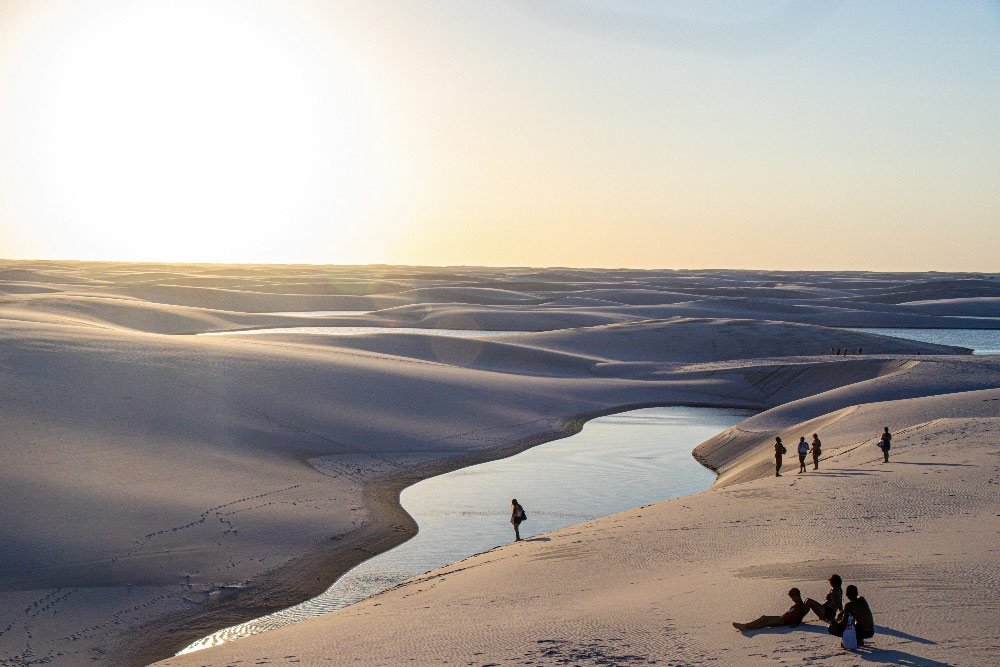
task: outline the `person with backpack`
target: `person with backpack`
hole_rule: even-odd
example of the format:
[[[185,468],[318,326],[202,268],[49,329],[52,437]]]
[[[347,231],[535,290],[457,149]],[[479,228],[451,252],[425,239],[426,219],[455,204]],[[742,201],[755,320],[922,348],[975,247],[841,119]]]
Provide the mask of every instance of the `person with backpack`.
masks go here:
[[[521,539],[519,533],[519,526],[527,517],[523,508],[516,499],[512,499],[511,503],[512,509],[512,513],[510,521],[514,528],[515,534],[515,541],[520,541]]]
[[[845,631],[852,622],[856,635],[857,646],[864,646],[864,640],[874,637],[874,624],[872,612],[865,598],[860,596],[857,587],[849,584],[844,592],[849,600],[836,620],[829,628],[829,633],[842,638]]]
[[[813,433],[813,439],[811,449],[813,460],[814,466],[814,470],[818,470],[818,462],[822,451],[821,448],[821,442],[816,433]]]
[[[788,453],[782,442],[780,437],[776,437],[775,446],[775,463],[776,477],[781,477],[780,471],[782,464],[782,460],[783,454]]]
[[[759,629],[787,626],[794,627],[800,624],[810,608],[803,602],[799,588],[791,588],[788,593],[794,604],[783,614],[779,616],[761,616],[757,619],[748,623],[732,622],[733,627],[742,632]]]
[[[878,444],[879,448],[883,451],[884,457],[884,462],[889,462],[889,453],[891,445],[892,434],[889,432],[889,428],[886,426]]]
[[[806,442],[804,437],[800,437],[800,440],[797,446],[797,450],[799,458],[800,466],[799,473],[806,472],[807,468],[805,463],[807,455],[809,451],[809,444]]]

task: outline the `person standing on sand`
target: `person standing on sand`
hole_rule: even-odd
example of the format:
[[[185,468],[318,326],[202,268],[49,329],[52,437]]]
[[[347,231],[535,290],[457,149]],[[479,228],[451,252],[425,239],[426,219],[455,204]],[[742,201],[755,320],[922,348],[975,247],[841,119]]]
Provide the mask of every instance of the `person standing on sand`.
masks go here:
[[[821,604],[817,601],[811,598],[807,599],[805,603],[820,619],[828,623],[834,622],[838,614],[843,608],[843,601],[842,578],[836,574],[832,574],[829,579],[831,590],[827,594],[825,602]]]
[[[794,627],[800,624],[803,618],[808,613],[809,607],[803,602],[799,588],[793,588],[787,593],[793,602],[793,606],[781,616],[761,616],[757,619],[748,623],[733,622],[732,624],[736,629],[743,631],[786,626]]]
[[[781,477],[780,472],[783,454],[787,452],[787,451],[781,441],[780,437],[776,437],[775,448],[775,461],[776,477]]]
[[[889,462],[889,453],[891,446],[892,435],[889,431],[889,428],[886,426],[878,444],[879,448],[883,451],[884,457],[884,462]]]
[[[809,451],[809,444],[806,442],[804,437],[800,437],[800,440],[797,446],[797,450],[799,458],[800,466],[799,473],[807,472],[806,462],[806,457]]]
[[[519,533],[519,526],[522,521],[526,520],[526,514],[523,508],[516,499],[512,499],[511,503],[512,509],[512,513],[510,521],[514,528],[515,534],[515,541],[520,541],[521,539]]]
[[[818,470],[818,463],[821,453],[821,442],[819,438],[818,439],[818,434],[814,433],[813,438],[811,449],[814,465],[814,470]]]

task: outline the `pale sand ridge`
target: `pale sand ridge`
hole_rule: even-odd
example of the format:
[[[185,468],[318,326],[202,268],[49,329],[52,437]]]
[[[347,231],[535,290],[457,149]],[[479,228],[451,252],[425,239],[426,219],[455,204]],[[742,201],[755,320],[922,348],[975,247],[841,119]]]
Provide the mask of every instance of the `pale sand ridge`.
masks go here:
[[[7,510],[0,561],[0,661],[10,665],[146,664],[215,629],[317,594],[350,565],[407,537],[415,528],[396,503],[401,486],[438,472],[507,454],[576,430],[585,416],[650,404],[726,405],[767,410],[698,448],[697,456],[722,472],[718,490],[569,529],[542,541],[493,551],[416,595],[412,583],[321,620],[198,655],[199,664],[227,664],[232,651],[255,651],[279,661],[296,652],[304,664],[338,664],[357,657],[379,664],[440,659],[555,662],[562,656],[588,665],[613,654],[647,660],[753,659],[749,651],[781,657],[782,644],[715,633],[737,617],[780,611],[785,582],[733,574],[766,563],[786,563],[804,588],[810,576],[821,590],[826,565],[801,566],[819,558],[876,569],[875,551],[925,567],[929,583],[922,591],[867,591],[871,598],[921,602],[932,590],[964,600],[958,575],[995,560],[995,485],[985,481],[997,401],[971,398],[1000,385],[1000,362],[941,346],[814,326],[797,309],[850,319],[874,312],[898,325],[915,320],[903,295],[987,299],[994,278],[904,275],[383,267],[283,267],[41,262],[0,262],[0,373],[4,395],[0,430],[0,499]],[[539,333],[471,340],[404,334],[330,338],[290,334],[220,337],[169,335],[259,327],[334,324],[533,330]],[[868,481],[896,483],[901,511],[915,530],[856,530],[864,560],[834,538],[856,510],[823,496],[859,494],[854,502],[876,502]],[[770,443],[776,433],[790,441],[820,428],[838,473],[767,480]],[[996,633],[963,613],[961,632],[941,622],[937,641],[892,649],[956,664],[971,664]],[[880,432],[880,419],[899,431],[900,465],[885,471],[872,467],[876,448],[856,445]],[[973,468],[938,466],[932,454],[934,437],[953,443]],[[367,316],[304,318],[265,312],[356,308],[375,311]],[[923,487],[966,489],[939,506],[908,497]],[[948,565],[938,577],[924,543],[947,542]],[[978,517],[987,537],[954,551],[972,517]],[[769,512],[732,500],[730,488],[759,494]],[[697,302],[715,304],[711,317],[662,310]],[[766,525],[744,535],[751,525],[781,518],[799,527],[793,534]],[[942,638],[975,632],[982,640],[958,646]],[[834,346],[865,348],[864,356],[830,356]],[[876,608],[876,619],[898,629],[909,624]],[[360,620],[378,611],[376,639]],[[768,293],[759,313],[743,302]],[[904,469],[909,442],[917,464]],[[833,646],[813,638],[811,651]]]

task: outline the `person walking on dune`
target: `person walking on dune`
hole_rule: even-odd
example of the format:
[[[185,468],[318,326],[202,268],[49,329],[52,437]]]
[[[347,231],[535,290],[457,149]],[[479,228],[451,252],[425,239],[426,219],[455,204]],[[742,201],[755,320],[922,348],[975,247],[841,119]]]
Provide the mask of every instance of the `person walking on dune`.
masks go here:
[[[806,458],[809,451],[809,444],[806,442],[804,437],[800,437],[800,440],[797,446],[797,450],[800,464],[799,474],[807,471],[806,462]]]
[[[515,534],[515,541],[520,541],[521,539],[519,533],[519,526],[522,521],[526,520],[526,514],[523,508],[516,499],[512,499],[511,503],[512,509],[512,513],[510,521],[514,528]]]
[[[803,618],[808,613],[809,607],[803,602],[799,588],[793,588],[787,593],[793,602],[793,606],[781,616],[761,616],[755,620],[747,623],[732,622],[732,626],[741,631],[787,626],[794,627],[800,624]]]
[[[813,433],[813,439],[811,449],[813,460],[814,466],[814,470],[818,470],[818,464],[821,453],[821,442],[816,433]]]
[[[884,462],[889,462],[889,453],[891,446],[892,435],[889,431],[889,428],[886,426],[878,444],[879,448],[883,451],[884,457]]]
[[[776,477],[781,477],[780,471],[782,464],[782,460],[783,454],[787,452],[787,451],[782,442],[780,437],[776,437],[775,446],[775,463]]]

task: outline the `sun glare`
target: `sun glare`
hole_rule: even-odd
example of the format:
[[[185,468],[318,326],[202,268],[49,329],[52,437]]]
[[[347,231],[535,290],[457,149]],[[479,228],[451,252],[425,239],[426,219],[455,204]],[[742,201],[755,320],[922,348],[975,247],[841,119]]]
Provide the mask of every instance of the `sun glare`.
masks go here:
[[[206,261],[280,261],[308,243],[325,245],[323,255],[336,262],[357,238],[358,215],[374,162],[370,116],[361,77],[330,43],[309,33],[308,18],[250,2],[161,2],[94,2],[45,19],[21,59],[23,73],[7,106],[18,132],[8,140],[8,158],[17,166],[17,181],[12,189],[20,215],[47,246],[64,248],[61,254],[82,258]]]

